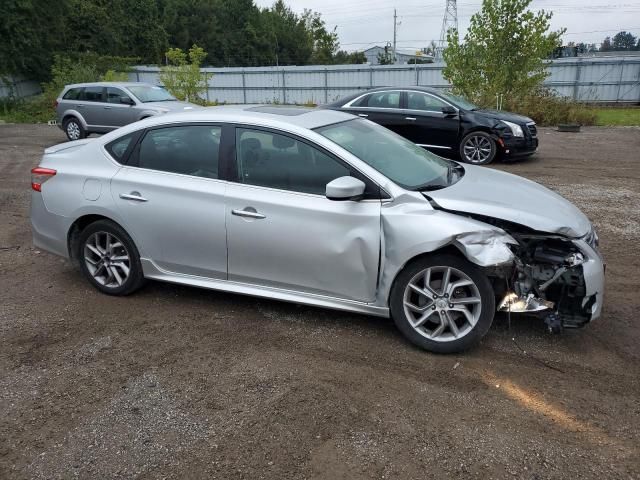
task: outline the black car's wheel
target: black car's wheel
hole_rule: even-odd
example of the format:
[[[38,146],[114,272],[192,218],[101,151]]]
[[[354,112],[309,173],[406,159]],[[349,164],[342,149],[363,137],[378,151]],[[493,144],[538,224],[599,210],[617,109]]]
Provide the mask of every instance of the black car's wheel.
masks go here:
[[[459,153],[462,161],[473,164],[480,165],[484,165],[492,162],[497,154],[497,148],[496,143],[494,140],[488,133],[480,131],[468,133],[462,140]]]
[[[63,128],[69,140],[78,140],[86,137],[87,133],[78,119],[74,117],[70,117],[65,120],[63,124]]]
[[[138,251],[129,235],[118,225],[107,220],[103,220],[92,223],[80,232],[77,255],[80,260],[81,269],[89,282],[102,292],[111,295],[127,295],[132,293],[143,285],[144,279]]]
[[[390,301],[391,314],[398,329],[414,344],[426,350],[438,353],[452,353],[462,351],[476,345],[490,328],[494,317],[495,309],[494,293],[488,278],[479,268],[462,258],[447,254],[437,254],[419,259],[407,265],[395,281],[391,294]]]

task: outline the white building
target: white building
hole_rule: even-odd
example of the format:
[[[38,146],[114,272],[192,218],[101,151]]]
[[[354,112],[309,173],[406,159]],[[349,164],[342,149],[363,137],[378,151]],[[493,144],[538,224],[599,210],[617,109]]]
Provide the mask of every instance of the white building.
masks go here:
[[[424,63],[429,63],[433,62],[434,58],[433,56],[424,52],[424,50],[407,49],[403,48],[402,49],[398,48],[396,51],[396,64],[407,64],[414,60]],[[380,46],[373,46],[363,51],[368,63],[375,65],[379,64],[378,59],[378,54],[384,55],[385,51],[385,48]],[[393,51],[392,47],[388,47],[389,56]]]

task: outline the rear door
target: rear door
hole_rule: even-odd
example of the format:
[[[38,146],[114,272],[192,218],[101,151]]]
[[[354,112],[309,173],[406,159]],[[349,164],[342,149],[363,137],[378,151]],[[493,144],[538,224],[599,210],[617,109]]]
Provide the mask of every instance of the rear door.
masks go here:
[[[136,119],[137,112],[133,105],[126,104],[121,102],[122,97],[132,98],[121,89],[114,87],[106,87],[106,102],[102,104],[102,121],[104,125],[115,128],[134,122]]]
[[[223,128],[219,125],[209,124],[165,126],[148,130],[135,148],[128,163],[120,169],[111,182],[112,197],[127,223],[126,228],[141,250],[141,256],[152,261],[164,271],[213,278],[225,279],[227,271],[225,216],[225,194],[227,182],[218,178],[220,149]]]
[[[273,287],[359,301],[372,301],[375,297],[380,247],[380,200],[375,198],[359,201],[330,201],[325,196],[325,184],[338,177],[354,174],[349,166],[327,152],[305,141],[281,132],[248,127],[236,129],[236,148],[235,181],[228,184],[226,219],[228,242],[228,259],[229,279],[262,286]]]
[[[405,123],[399,133],[413,142],[438,154],[443,154],[449,151],[457,151],[460,123],[459,114],[446,114],[442,112],[443,107],[451,107],[451,105],[438,97],[425,92],[415,91],[406,91],[406,98]]]
[[[369,94],[350,105],[347,110],[348,111],[379,124],[391,130],[401,134],[405,123],[405,113],[402,107],[402,91],[389,90],[385,91],[374,92]]]
[[[103,126],[103,98],[105,87],[101,86],[86,86],[80,93],[77,99],[74,103],[75,107],[82,116],[89,127],[99,126]]]

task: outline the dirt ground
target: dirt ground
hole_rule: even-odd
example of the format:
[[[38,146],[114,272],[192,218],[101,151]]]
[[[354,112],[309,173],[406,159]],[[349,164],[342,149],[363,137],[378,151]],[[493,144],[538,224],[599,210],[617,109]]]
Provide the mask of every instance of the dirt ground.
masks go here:
[[[534,319],[513,319],[511,330],[500,316],[479,348],[457,356],[438,356],[415,349],[402,338],[389,320],[153,282],[132,297],[114,298],[96,292],[66,261],[32,248],[29,221],[29,168],[37,164],[44,147],[65,140],[55,127],[0,125],[0,478],[244,478],[248,479],[581,478],[640,478],[640,172],[640,128],[589,128],[576,135],[540,129],[541,147],[537,156],[522,162],[495,166],[543,183],[574,201],[596,223],[607,262],[607,291],[603,317],[582,330],[552,336]]]

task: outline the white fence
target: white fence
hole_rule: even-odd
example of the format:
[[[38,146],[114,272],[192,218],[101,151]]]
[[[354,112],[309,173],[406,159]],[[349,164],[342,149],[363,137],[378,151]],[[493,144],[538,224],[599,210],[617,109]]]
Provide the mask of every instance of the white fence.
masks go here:
[[[419,65],[389,65],[292,66],[278,67],[226,68],[206,68],[202,70],[212,74],[206,94],[207,100],[225,103],[310,103],[322,104],[362,90],[380,86],[400,86],[419,85],[445,89],[450,86],[442,75],[443,63]],[[627,103],[640,103],[640,56],[634,57],[613,57],[597,58],[589,57],[560,59],[549,62],[549,76],[544,84],[561,95],[586,102]],[[131,80],[159,84],[159,68],[139,66],[130,75]]]

